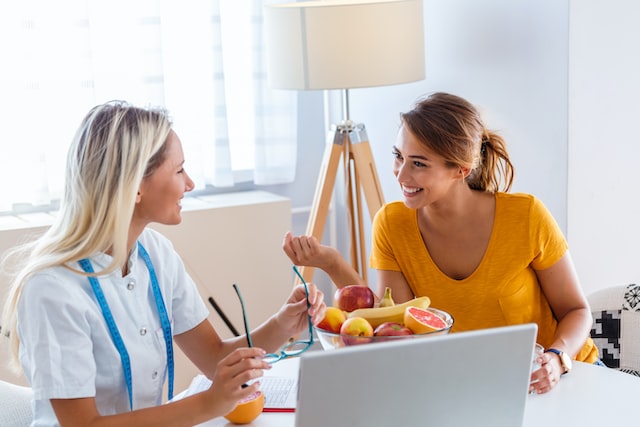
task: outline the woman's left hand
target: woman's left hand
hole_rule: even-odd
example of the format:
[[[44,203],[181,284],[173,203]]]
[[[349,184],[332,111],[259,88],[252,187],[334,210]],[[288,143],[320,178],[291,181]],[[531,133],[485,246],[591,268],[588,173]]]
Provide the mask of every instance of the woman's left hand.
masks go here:
[[[326,306],[324,300],[324,294],[313,283],[308,283],[307,286],[309,294],[307,301],[304,285],[298,285],[294,288],[287,301],[280,310],[277,316],[278,321],[281,326],[289,330],[292,334],[296,334],[305,331],[308,326],[307,314],[311,316],[314,325],[321,321],[324,316]],[[306,306],[308,301],[309,307]]]
[[[557,385],[560,380],[563,370],[560,360],[554,353],[544,353],[538,356],[538,363],[540,363],[541,367],[532,373],[529,388],[529,393],[542,394],[547,392]]]

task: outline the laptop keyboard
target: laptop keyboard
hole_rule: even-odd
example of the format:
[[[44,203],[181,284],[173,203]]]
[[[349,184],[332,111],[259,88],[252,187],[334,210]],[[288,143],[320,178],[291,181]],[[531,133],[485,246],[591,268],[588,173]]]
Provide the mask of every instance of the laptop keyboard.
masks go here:
[[[274,377],[266,376],[260,379],[261,387],[265,397],[265,408],[292,408],[295,403],[295,397],[297,386],[296,380],[292,378],[280,377]],[[290,396],[294,398],[294,400],[287,403]]]

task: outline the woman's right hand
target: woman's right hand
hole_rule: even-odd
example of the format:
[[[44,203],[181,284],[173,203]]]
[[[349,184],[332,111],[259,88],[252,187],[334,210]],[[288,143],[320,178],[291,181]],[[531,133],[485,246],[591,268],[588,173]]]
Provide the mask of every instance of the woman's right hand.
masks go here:
[[[291,232],[286,232],[283,243],[283,249],[285,253],[290,259],[294,265],[316,267],[326,271],[327,267],[331,264],[333,258],[338,255],[337,250],[331,247],[323,245],[313,236],[293,236]]]
[[[323,245],[313,236],[299,236],[295,237],[288,231],[285,235],[283,243],[283,249],[294,265],[319,268],[329,275],[336,287],[340,288],[347,285],[367,285],[357,271],[345,260],[337,249],[327,245]]]
[[[262,359],[266,352],[262,349],[254,347],[252,348],[239,348],[235,350],[219,362],[211,386],[207,391],[209,402],[208,408],[212,411],[212,417],[222,416],[234,409],[238,402],[259,390],[260,386],[259,380],[248,386],[242,387],[251,380],[262,377],[264,369],[269,369],[270,365]]]

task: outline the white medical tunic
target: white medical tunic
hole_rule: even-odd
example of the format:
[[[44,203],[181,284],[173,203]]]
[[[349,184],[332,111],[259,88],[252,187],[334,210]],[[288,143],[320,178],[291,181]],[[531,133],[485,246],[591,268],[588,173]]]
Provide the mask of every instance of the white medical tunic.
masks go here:
[[[34,426],[59,426],[48,399],[95,397],[99,413],[108,415],[130,411],[129,399],[120,355],[113,342],[99,305],[87,277],[62,267],[55,267],[36,274],[25,285],[18,306],[18,334],[20,341],[20,361],[34,393]],[[119,270],[98,279],[130,357],[132,380],[133,408],[137,409],[161,404],[164,381],[167,375],[166,347],[147,268],[135,245],[129,260],[129,274],[123,278]],[[150,257],[156,273],[174,336],[195,327],[207,318],[208,311],[184,265],[168,239],[152,229],[146,229],[139,238]],[[95,272],[101,271],[112,258],[104,253],[91,258]],[[73,266],[81,272],[81,266]]]

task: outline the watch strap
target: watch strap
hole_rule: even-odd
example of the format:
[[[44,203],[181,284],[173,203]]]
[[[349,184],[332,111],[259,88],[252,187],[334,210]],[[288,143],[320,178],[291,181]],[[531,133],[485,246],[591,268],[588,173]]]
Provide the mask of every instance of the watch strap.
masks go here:
[[[549,348],[544,351],[545,353],[550,352],[555,354],[559,357],[563,371],[562,375],[563,375],[569,371],[569,367],[565,364],[564,356],[564,352],[554,348]]]

